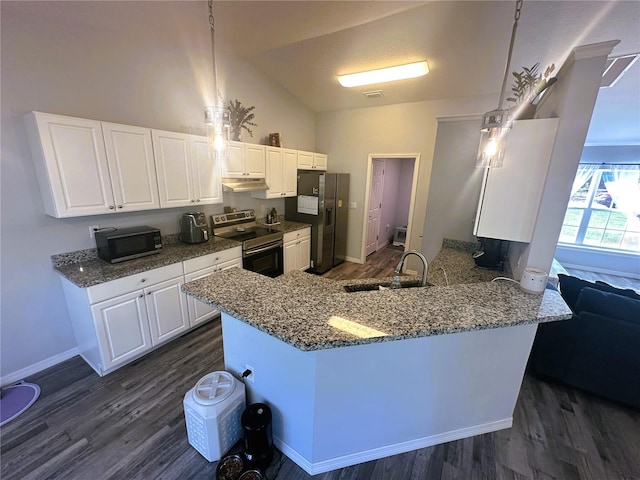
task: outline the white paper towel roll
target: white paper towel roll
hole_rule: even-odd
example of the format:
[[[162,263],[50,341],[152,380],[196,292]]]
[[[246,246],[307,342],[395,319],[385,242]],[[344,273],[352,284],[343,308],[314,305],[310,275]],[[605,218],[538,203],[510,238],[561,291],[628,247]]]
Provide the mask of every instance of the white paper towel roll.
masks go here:
[[[520,286],[525,292],[533,294],[539,294],[544,292],[546,285],[548,276],[547,272],[535,268],[527,267],[525,269],[520,282]]]

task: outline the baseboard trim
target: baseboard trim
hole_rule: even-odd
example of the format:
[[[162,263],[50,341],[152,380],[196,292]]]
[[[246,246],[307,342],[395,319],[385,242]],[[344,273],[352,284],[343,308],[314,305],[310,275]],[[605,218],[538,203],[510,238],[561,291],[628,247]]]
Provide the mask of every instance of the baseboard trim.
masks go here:
[[[66,351],[48,358],[37,363],[0,377],[0,385],[3,386],[22,380],[29,376],[33,375],[53,366],[70,359],[75,356],[79,355],[79,349],[75,347]]]
[[[504,419],[438,434],[387,446],[372,449],[313,463],[279,438],[274,436],[273,441],[275,446],[285,455],[310,475],[314,475],[382,458],[465,438],[512,427],[513,418],[509,417]]]
[[[354,263],[363,264],[364,262],[359,258],[346,256],[345,258],[345,262],[346,261]]]

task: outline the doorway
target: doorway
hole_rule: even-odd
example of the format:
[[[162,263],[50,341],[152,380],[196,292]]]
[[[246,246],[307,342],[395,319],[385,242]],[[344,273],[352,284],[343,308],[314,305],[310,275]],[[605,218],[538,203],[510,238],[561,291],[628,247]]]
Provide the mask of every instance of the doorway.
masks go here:
[[[393,241],[396,229],[405,229],[407,241],[399,249],[407,251],[411,234],[411,220],[413,216],[418,169],[419,154],[376,154],[369,156],[367,170],[367,182],[365,194],[365,210],[363,230],[364,234],[361,249],[361,262],[365,263],[368,256],[380,249],[388,246]]]

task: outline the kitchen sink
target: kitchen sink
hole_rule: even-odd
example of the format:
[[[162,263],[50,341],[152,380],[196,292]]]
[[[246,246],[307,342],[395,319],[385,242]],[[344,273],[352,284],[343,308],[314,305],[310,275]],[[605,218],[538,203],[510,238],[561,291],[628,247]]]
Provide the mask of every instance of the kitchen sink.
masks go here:
[[[379,283],[355,284],[345,285],[344,290],[349,293],[367,291],[375,291],[379,290],[384,289],[390,288],[392,282],[381,282]],[[420,280],[409,280],[405,281],[401,281],[401,288],[414,288],[422,286]],[[427,283],[427,286],[434,286],[431,283]]]

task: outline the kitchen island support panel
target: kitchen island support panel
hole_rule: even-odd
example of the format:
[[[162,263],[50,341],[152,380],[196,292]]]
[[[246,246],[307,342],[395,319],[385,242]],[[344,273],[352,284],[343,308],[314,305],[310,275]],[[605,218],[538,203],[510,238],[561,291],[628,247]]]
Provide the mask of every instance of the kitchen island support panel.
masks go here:
[[[530,324],[312,351],[301,351],[223,312],[222,319],[226,369],[234,373],[242,372],[247,364],[254,366],[254,382],[246,383],[249,402],[266,402],[272,407],[274,445],[311,475],[411,450],[511,427],[513,413],[537,325]]]

